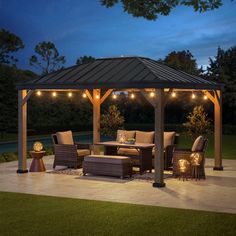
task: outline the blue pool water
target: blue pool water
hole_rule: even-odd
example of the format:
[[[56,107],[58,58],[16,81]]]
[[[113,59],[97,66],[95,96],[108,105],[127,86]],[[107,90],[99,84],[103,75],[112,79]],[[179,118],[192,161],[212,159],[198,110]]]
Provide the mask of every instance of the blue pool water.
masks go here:
[[[53,144],[52,141],[51,137],[46,137],[44,138],[29,138],[31,139],[27,141],[27,149],[30,150],[32,149],[33,144],[35,141],[39,141],[42,142],[43,146],[46,147],[52,147]],[[18,148],[18,142],[16,141],[11,141],[13,142],[1,143],[0,144],[0,154],[4,152],[17,152]],[[91,143],[93,139],[92,134],[80,134],[78,135],[74,135],[74,139],[76,142]],[[101,137],[101,141],[105,141],[110,140],[108,137]]]

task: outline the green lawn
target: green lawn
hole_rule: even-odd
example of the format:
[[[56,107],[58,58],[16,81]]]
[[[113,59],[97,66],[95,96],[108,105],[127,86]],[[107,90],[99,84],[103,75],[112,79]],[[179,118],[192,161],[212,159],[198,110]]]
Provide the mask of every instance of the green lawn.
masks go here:
[[[235,146],[236,135],[223,135],[222,143],[223,153],[223,159],[236,159],[236,144]],[[212,135],[208,137],[209,141],[209,144],[207,150],[206,157],[211,158],[213,158],[214,154],[214,139],[213,135]],[[180,136],[179,145],[179,147],[187,147],[187,148],[191,147],[191,146],[193,142],[194,141],[189,138],[182,136]]]
[[[228,214],[189,210],[176,209],[157,207],[139,205],[125,204],[96,201],[40,196],[24,194],[0,192],[0,235],[3,236],[7,235],[11,236],[18,235],[31,236],[38,235],[47,236],[74,235],[78,236],[87,235],[102,235],[106,236],[127,235],[131,236],[144,235],[189,235],[236,235],[236,214]]]

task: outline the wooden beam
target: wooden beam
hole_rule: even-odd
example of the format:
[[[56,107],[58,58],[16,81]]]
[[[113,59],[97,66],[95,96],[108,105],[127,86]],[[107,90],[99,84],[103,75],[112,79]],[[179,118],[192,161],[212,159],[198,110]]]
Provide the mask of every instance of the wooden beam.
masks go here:
[[[207,99],[208,97],[213,104],[215,103],[215,99],[214,95],[212,95],[209,91],[205,90],[201,92],[205,93],[203,94],[207,96]]]
[[[89,99],[92,104],[93,104],[93,98],[90,93],[89,90],[85,90],[85,93],[86,95]]]
[[[34,90],[29,90],[27,93],[27,94],[22,101],[22,104],[20,105],[24,105],[28,100],[31,96],[33,94]]]
[[[148,102],[154,107],[156,106],[154,99],[155,98],[151,98],[144,89],[139,90],[141,91],[141,93]]]
[[[163,106],[164,98],[164,90],[162,89],[158,89],[156,90],[155,91],[155,104],[156,102],[155,109],[155,138],[154,136],[155,142],[155,148],[154,165],[155,171],[153,187],[163,187],[165,186],[164,179],[164,132],[164,104]]]
[[[103,96],[102,95],[101,102],[100,101],[101,105],[111,93],[112,93],[113,89],[108,89],[110,90],[107,90]]]
[[[17,173],[26,173],[28,172],[27,168],[27,164],[26,160],[27,160],[26,156],[27,152],[27,98],[27,91],[25,90],[18,90],[18,168]],[[23,103],[24,99],[26,101]]]
[[[223,170],[222,161],[222,97],[221,90],[216,90],[215,93],[214,98],[215,96],[214,111],[214,158],[215,158],[214,170]]]
[[[100,142],[100,110],[101,100],[100,96],[101,94],[100,89],[94,89],[93,92],[93,142],[94,144],[98,142]],[[95,145],[94,146],[94,154],[100,154],[100,147]]]

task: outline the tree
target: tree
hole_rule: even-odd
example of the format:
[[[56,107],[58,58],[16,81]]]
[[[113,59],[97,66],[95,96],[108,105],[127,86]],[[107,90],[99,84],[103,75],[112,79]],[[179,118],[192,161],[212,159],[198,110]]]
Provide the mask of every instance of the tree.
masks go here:
[[[65,56],[61,56],[58,51],[56,47],[53,42],[47,41],[49,42],[42,41],[44,42],[40,42],[35,46],[35,50],[34,50],[37,55],[33,55],[30,59],[30,65],[31,65],[42,70],[42,74],[47,74],[54,71],[61,69],[63,64],[65,63]]]
[[[214,59],[210,58],[209,59],[209,65],[207,69],[207,74],[208,78],[223,84],[225,85],[223,93],[223,122],[226,123],[232,124],[236,124],[235,118],[236,114],[236,46],[234,46],[226,50],[221,49],[220,47],[218,48],[216,57]]]
[[[179,52],[174,51],[170,53],[165,57],[164,62],[165,63],[170,66],[176,69],[181,70],[188,73],[198,75],[200,71],[198,70],[196,60],[192,54],[189,50],[185,50],[181,51],[177,51]]]
[[[100,0],[101,4],[106,7],[109,8],[119,3],[121,3],[125,12],[134,16],[135,17],[142,17],[149,20],[153,20],[157,19],[159,15],[163,15],[166,16],[170,14],[170,13],[175,7],[180,6],[186,6],[191,7],[193,8],[195,12],[204,12],[218,8],[222,5],[222,0],[185,0],[187,1],[181,0],[167,0],[169,1],[163,0]]]
[[[91,56],[85,56],[87,55],[83,56],[81,56],[78,60],[77,58],[76,64],[79,65],[89,63],[94,61],[95,59],[95,58]]]
[[[203,106],[195,106],[192,112],[190,112],[187,118],[188,121],[187,122],[183,124],[186,128],[187,130],[187,134],[192,137],[195,138],[200,135],[205,135],[210,133],[211,129],[210,130],[211,124],[210,119],[209,119],[207,114],[204,109]]]
[[[0,64],[0,108],[1,112],[0,119],[0,132],[17,132],[17,94],[16,83],[19,83],[25,80],[27,80],[37,77],[35,76],[37,75],[30,71],[24,71],[8,65],[2,64]]]
[[[102,134],[104,134],[108,136],[115,136],[116,133],[118,129],[122,128],[124,123],[124,118],[125,117],[121,116],[120,112],[117,107],[118,106],[113,105],[109,106],[109,107],[107,112],[101,116],[101,125],[102,129],[101,130]]]
[[[19,50],[24,48],[24,45],[21,39],[21,38],[10,32],[4,29],[1,29],[0,32],[0,63],[8,64],[13,63],[13,64],[17,62],[18,60],[11,54]]]

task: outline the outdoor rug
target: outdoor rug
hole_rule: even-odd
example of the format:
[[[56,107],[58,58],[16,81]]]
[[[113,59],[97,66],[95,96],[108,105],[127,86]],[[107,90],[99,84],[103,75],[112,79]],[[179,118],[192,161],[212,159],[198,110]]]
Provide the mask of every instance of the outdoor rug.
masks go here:
[[[46,173],[53,174],[70,175],[80,177],[85,177],[94,176],[88,174],[85,176],[83,176],[82,168],[78,169],[75,169],[66,168],[62,169],[52,170],[46,171]],[[141,175],[139,173],[138,168],[136,171],[134,168],[133,173],[133,174],[131,178],[129,177],[123,178],[126,180],[131,180],[149,182],[153,182],[154,180],[154,172],[151,173],[147,172],[146,172]],[[172,175],[171,171],[165,171],[164,176],[164,178],[171,178],[172,176]],[[109,178],[114,178],[109,176],[104,176],[102,177]]]

